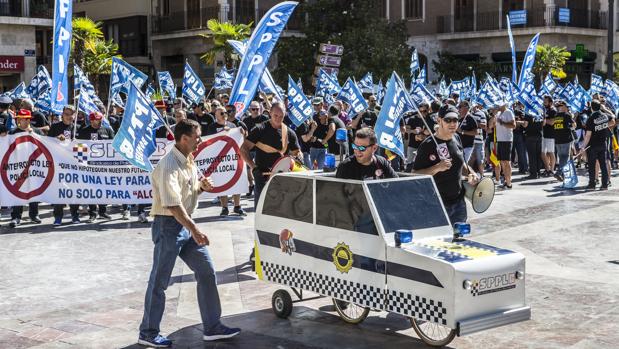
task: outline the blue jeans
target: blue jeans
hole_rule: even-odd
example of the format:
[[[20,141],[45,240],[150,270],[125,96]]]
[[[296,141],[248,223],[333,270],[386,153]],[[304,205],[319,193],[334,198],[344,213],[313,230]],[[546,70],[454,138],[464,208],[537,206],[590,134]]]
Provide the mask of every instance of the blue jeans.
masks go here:
[[[464,197],[463,197],[456,202],[450,205],[445,204],[445,208],[450,221],[452,228],[454,224],[460,222],[466,222],[467,218],[467,212],[466,205]]]
[[[559,171],[562,171],[564,165],[565,166],[566,165],[569,159],[571,146],[572,146],[572,142],[567,143],[555,144],[557,151],[557,155],[559,166]]]
[[[140,335],[146,338],[154,338],[160,333],[160,323],[165,309],[165,290],[167,289],[177,256],[180,256],[194,273],[197,283],[198,303],[205,333],[220,324],[221,308],[217,287],[217,282],[214,267],[206,246],[199,246],[193,239],[188,230],[178,223],[174,217],[156,215],[152,227],[152,239],[154,243],[153,264],[145,297],[144,314],[140,328]]]
[[[303,152],[303,162],[305,166],[309,169],[312,169],[313,166],[312,165],[310,154],[309,152]]]
[[[323,169],[327,150],[326,148],[312,148],[314,147],[310,148],[310,157],[312,165],[314,162],[314,160],[317,164],[317,169]],[[312,169],[313,167],[309,168]]]

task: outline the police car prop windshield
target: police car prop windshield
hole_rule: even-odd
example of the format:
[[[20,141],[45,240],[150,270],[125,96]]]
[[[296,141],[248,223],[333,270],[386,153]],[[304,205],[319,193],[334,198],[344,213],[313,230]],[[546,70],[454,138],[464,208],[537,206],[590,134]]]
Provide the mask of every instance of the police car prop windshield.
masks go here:
[[[428,176],[408,176],[402,178],[362,181],[336,179],[330,174],[309,171],[274,175],[263,190],[256,212],[255,269],[259,279],[287,286],[302,300],[304,290],[331,298],[339,315],[347,322],[359,323],[373,310],[392,312],[409,317],[416,332],[425,343],[435,346],[447,345],[454,337],[530,319],[530,309],[525,302],[525,259],[522,254],[462,238],[467,226],[460,226],[459,234],[454,234],[432,178]],[[286,290],[278,290],[272,297],[273,309],[279,317],[286,318],[292,310],[292,298]]]

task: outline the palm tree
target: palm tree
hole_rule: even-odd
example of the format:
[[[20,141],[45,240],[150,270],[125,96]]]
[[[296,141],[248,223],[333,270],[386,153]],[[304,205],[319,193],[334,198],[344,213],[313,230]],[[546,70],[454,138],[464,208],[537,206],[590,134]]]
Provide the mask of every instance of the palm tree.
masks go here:
[[[213,47],[203,54],[200,58],[210,65],[214,64],[217,53],[223,53],[224,59],[224,63],[227,69],[233,68],[233,62],[240,60],[238,55],[233,50],[227,42],[227,40],[237,40],[241,41],[250,37],[252,22],[248,24],[234,24],[227,22],[220,22],[214,18],[207,21],[207,26],[211,33],[212,34],[200,34],[204,39],[213,39]]]
[[[535,63],[533,70],[539,77],[541,83],[547,74],[551,74],[555,77],[561,79],[566,78],[566,73],[562,70],[571,54],[565,47],[552,46],[548,44],[537,45]]]
[[[96,22],[86,17],[77,17],[72,20],[72,28],[73,32],[72,41],[72,47],[73,51],[72,54],[74,63],[80,66],[84,66],[84,50],[87,45],[92,45],[94,41],[103,39],[103,33],[101,29],[102,22]]]
[[[98,39],[89,42],[85,45],[85,49],[83,59],[84,64],[82,66],[83,71],[88,74],[91,81],[96,90],[99,86],[99,77],[102,75],[107,75],[111,74],[112,61],[112,57],[123,58],[118,52],[119,46],[111,40],[107,41]]]

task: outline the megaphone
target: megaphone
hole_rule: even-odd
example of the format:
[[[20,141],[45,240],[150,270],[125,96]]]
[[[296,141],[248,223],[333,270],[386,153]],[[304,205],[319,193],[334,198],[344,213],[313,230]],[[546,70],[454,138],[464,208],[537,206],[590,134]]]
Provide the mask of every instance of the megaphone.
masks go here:
[[[469,184],[468,181],[464,181],[463,183],[465,190],[465,196],[471,203],[473,210],[477,213],[482,213],[486,211],[490,206],[493,200],[495,193],[495,188],[493,180],[489,177],[485,177],[478,183],[474,185]]]

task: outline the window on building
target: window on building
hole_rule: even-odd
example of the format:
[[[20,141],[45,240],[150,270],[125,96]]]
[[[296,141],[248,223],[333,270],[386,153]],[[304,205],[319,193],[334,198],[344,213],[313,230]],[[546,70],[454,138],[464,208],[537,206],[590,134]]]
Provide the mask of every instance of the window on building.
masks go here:
[[[166,16],[170,15],[170,4],[169,0],[160,0],[161,8],[161,14],[162,16]]]
[[[324,181],[317,181],[316,186],[316,224],[319,225],[374,235],[378,235],[375,223],[361,184],[356,184],[340,182]]]
[[[423,14],[424,0],[405,0],[405,10],[406,18],[409,19],[423,19]]]
[[[308,223],[313,223],[313,180],[306,178],[299,178],[291,177],[277,176],[272,179],[265,197],[262,213],[268,215],[295,220]]]

